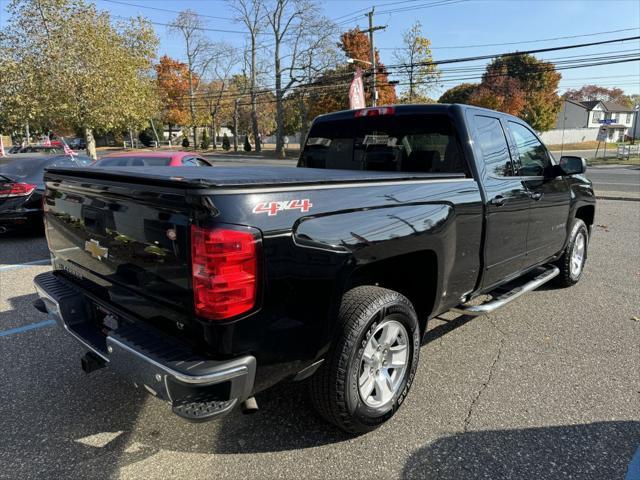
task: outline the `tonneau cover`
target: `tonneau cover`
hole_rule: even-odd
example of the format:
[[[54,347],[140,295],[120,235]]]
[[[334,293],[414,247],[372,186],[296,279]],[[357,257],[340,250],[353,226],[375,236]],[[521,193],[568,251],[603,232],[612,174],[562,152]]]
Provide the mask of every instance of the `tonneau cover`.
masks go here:
[[[370,182],[394,180],[423,179],[464,178],[464,174],[446,174],[344,170],[339,170],[270,166],[242,166],[240,167],[125,167],[51,168],[47,170],[49,180],[57,174],[67,176],[108,180],[126,182],[179,185],[185,188],[254,187],[336,183]]]

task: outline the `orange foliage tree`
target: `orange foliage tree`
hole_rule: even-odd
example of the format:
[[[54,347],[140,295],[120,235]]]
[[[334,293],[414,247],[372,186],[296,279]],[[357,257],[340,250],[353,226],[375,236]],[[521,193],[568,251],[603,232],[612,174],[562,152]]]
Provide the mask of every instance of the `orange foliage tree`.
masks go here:
[[[367,34],[362,32],[357,28],[347,31],[341,35],[341,42],[340,46],[348,58],[359,60],[366,62],[370,62],[370,49],[371,45]],[[388,71],[380,59],[378,50],[375,50],[376,68],[376,76],[378,95],[378,105],[386,105],[396,103],[397,99],[395,85],[389,84],[388,75]],[[371,103],[372,94],[370,82],[367,83],[365,90],[365,99],[367,104]],[[350,66],[353,71],[359,66],[368,68],[367,73],[371,74],[371,67],[365,63],[359,62],[355,62]],[[369,78],[368,74],[365,78]]]
[[[494,59],[487,67],[477,91],[470,95],[469,103],[510,113],[522,118],[538,131],[545,131],[551,129],[555,124],[561,102],[557,92],[561,76],[556,70],[552,63],[544,62],[529,54],[503,56]]]
[[[160,62],[156,65],[157,85],[162,104],[161,121],[168,125],[170,139],[173,125],[183,126],[189,122],[189,115],[187,103],[189,92],[188,68],[186,64],[171,58],[165,55],[161,57]]]
[[[348,92],[350,83],[357,68],[365,69],[365,100],[367,104],[371,104],[372,93],[370,86],[371,70],[366,63],[356,62],[350,64],[346,62],[331,69],[327,69],[303,92],[303,97],[308,99],[308,114],[310,118],[323,114],[349,108]],[[338,45],[348,58],[369,62],[370,56],[370,43],[367,35],[357,28],[346,32],[341,35],[341,41]],[[387,68],[380,62],[378,51],[376,51],[377,76],[378,105],[392,104],[396,103],[397,98],[394,84],[389,84]]]

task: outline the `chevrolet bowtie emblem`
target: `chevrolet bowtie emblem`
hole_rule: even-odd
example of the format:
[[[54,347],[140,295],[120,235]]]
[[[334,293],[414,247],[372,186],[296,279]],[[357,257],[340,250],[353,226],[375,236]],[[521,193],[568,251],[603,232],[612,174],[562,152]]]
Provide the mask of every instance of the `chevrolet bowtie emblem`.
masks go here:
[[[100,246],[99,241],[91,239],[85,242],[85,251],[89,252],[94,258],[101,260],[108,257],[108,248],[102,247]]]

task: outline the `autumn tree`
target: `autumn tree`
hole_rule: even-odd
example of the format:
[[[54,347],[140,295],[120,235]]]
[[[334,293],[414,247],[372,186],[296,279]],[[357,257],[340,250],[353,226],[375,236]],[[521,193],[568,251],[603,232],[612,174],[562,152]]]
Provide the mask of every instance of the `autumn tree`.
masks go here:
[[[356,68],[361,67],[370,61],[370,43],[368,35],[362,32],[357,28],[347,31],[341,35],[341,40],[340,47],[348,58],[356,60],[350,67],[350,71],[355,71]],[[395,86],[389,82],[387,68],[380,60],[377,48],[374,53],[376,62],[376,78],[378,94],[378,105],[395,104],[397,100]],[[367,85],[365,88],[365,99],[367,103],[371,103],[372,95],[371,88]],[[367,73],[372,75],[371,68],[368,68]],[[357,62],[357,59],[364,62]]]
[[[327,69],[318,76],[309,87],[307,95],[308,113],[309,117],[313,118],[320,115],[335,111],[349,109],[348,89],[354,73],[354,69],[350,65],[339,65],[332,69]]]
[[[187,124],[189,120],[189,112],[186,106],[189,92],[188,68],[186,64],[173,59],[165,55],[155,67],[159,94],[162,102],[161,119],[163,123],[168,125],[170,140],[172,135],[172,126],[177,125],[181,126]]]
[[[455,103],[464,104],[468,104],[471,96],[478,88],[480,84],[468,83],[462,83],[451,88],[444,92],[438,100],[439,103],[444,103],[451,104]]]
[[[416,21],[413,26],[403,33],[402,46],[394,51],[394,56],[398,64],[398,72],[407,87],[399,99],[400,103],[431,103],[426,95],[436,85],[440,75],[437,66],[433,64],[433,59],[430,46],[431,42],[423,35],[421,22]]]
[[[524,93],[520,83],[517,79],[506,75],[488,76],[468,98],[470,104],[476,105],[514,115],[521,115],[526,102]]]
[[[631,97],[627,96],[622,89],[614,87],[612,88],[608,88],[596,85],[586,85],[578,89],[568,89],[561,97],[571,100],[578,101],[610,101],[628,107],[633,107],[634,103]]]
[[[7,122],[17,123],[19,114],[54,128],[81,130],[86,138],[88,153],[96,158],[94,132],[143,127],[156,114],[158,107],[156,90],[152,76],[154,56],[158,41],[150,25],[140,18],[113,24],[108,13],[97,11],[96,7],[81,0],[13,0],[8,7],[9,19],[0,39],[0,62],[3,66],[0,93],[1,108],[15,108],[12,118],[4,113]],[[18,104],[25,99],[24,107]]]
[[[469,103],[477,105],[492,108],[502,109],[522,118],[538,131],[546,131],[554,127],[561,103],[557,91],[561,76],[555,69],[552,63],[544,62],[529,54],[501,56],[493,60],[487,67],[477,91],[470,96]]]

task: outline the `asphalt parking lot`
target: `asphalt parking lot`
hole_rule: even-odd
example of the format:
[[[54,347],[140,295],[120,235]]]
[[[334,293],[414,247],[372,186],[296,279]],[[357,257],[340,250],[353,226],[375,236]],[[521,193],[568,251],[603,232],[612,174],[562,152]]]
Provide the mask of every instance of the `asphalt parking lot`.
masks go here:
[[[292,385],[259,396],[260,412],[248,417],[236,411],[221,421],[192,425],[172,415],[166,405],[130,386],[105,369],[86,376],[80,368],[81,347],[30,305],[35,297],[32,278],[46,269],[47,248],[43,237],[14,234],[0,237],[0,419],[0,478],[353,478],[502,479],[623,479],[640,442],[640,203],[604,200],[599,203],[588,263],[581,283],[565,291],[544,287],[485,318],[449,317],[432,321],[412,392],[396,417],[377,431],[354,439],[337,432],[315,417],[300,386]]]

